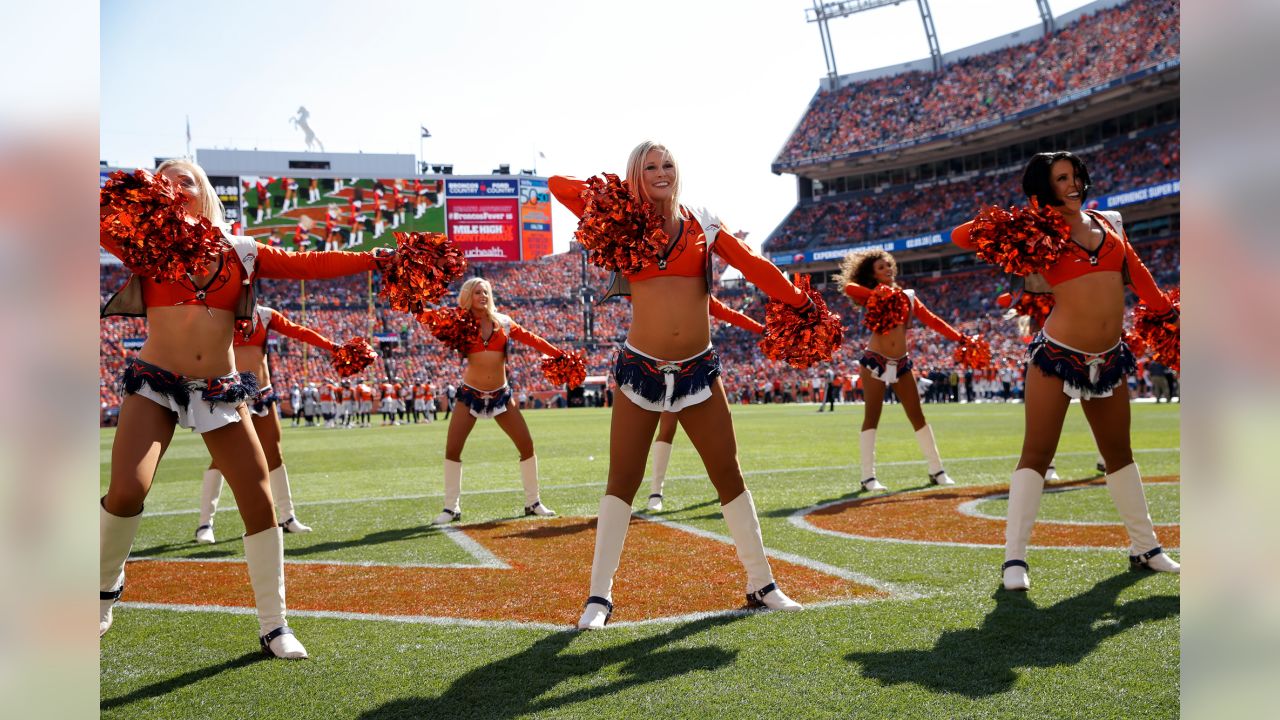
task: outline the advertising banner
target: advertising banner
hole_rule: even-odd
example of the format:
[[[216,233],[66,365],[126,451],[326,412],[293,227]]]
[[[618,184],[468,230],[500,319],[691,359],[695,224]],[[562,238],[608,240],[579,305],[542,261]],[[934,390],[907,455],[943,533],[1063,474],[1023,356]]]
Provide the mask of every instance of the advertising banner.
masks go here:
[[[518,214],[518,198],[474,197],[454,197],[446,190],[446,225],[449,239],[461,247],[469,261],[499,261],[514,262],[521,261]]]
[[[551,204],[547,181],[543,179],[529,178],[521,178],[519,182],[520,188],[520,224],[521,240],[524,260],[532,260],[552,253],[552,225]]]

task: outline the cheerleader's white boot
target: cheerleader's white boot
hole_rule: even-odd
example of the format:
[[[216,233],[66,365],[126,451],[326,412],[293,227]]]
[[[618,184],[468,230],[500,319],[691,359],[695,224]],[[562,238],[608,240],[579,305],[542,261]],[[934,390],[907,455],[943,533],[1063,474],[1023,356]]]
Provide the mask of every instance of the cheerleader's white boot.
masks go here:
[[[931,426],[927,424],[914,433],[919,446],[928,463],[930,483],[936,485],[954,485],[954,481],[948,476],[943,466]]]
[[[522,483],[525,497],[524,516],[553,517],[557,514],[540,501],[537,454],[519,462]]]
[[[100,502],[100,637],[107,632],[113,621],[112,608],[122,594],[125,584],[125,564],[142,518],[141,509],[135,516],[123,517],[110,514]]]
[[[618,568],[629,527],[631,512],[630,504],[615,496],[606,494],[600,502],[591,574],[590,588],[584,611],[577,623],[578,629],[589,630],[604,628],[611,616],[613,609],[611,594],[614,576]]]
[[[1002,567],[1003,582],[1005,590],[1024,591],[1029,590],[1030,584],[1026,560],[1027,548],[1039,507],[1044,485],[1044,477],[1032,468],[1021,468],[1013,473],[1010,484],[1006,529],[1005,561]]]
[[[263,654],[284,659],[303,659],[309,657],[306,650],[286,624],[285,585],[283,558],[283,530],[277,526],[243,537],[246,562],[255,600],[259,625],[259,639]]]
[[[1130,540],[1130,566],[1132,570],[1147,570],[1180,574],[1180,565],[1164,553],[1157,540],[1142,485],[1140,472],[1135,462],[1130,464],[1106,476],[1107,488],[1120,515]]]
[[[287,471],[284,464],[269,472],[269,482],[271,491],[277,510],[277,517],[287,518],[278,524],[286,533],[304,533],[311,532],[312,528],[303,524],[296,518]]]
[[[663,508],[665,476],[672,451],[672,444],[661,441],[655,441],[651,447],[651,453],[653,469],[653,475],[651,483],[651,492],[647,500],[647,510],[659,513]]]
[[[204,472],[202,480],[199,523],[195,533],[195,542],[203,544],[213,544],[215,540],[212,526],[223,482],[222,473],[216,469],[209,469]]]
[[[757,513],[750,490],[745,490],[737,498],[722,506],[722,513],[729,528],[739,558],[747,574],[747,584],[746,599],[748,607],[792,611],[801,610],[802,606],[789,598],[778,587],[774,580],[766,555]]]
[[[443,510],[433,519],[432,524],[437,525],[443,525],[460,520],[462,516],[460,509],[460,489],[462,474],[462,463],[444,459],[444,481],[445,489]]]
[[[862,430],[859,437],[860,449],[860,461],[862,474],[861,487],[864,491],[887,491],[886,487],[875,478],[875,447],[877,429]]]

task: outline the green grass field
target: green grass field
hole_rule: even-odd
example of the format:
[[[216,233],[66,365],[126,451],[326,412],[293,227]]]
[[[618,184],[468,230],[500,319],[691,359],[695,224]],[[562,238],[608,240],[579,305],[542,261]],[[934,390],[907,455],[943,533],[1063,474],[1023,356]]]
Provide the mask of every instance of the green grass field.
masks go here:
[[[815,414],[813,405],[739,407],[733,412],[741,459],[770,549],[849,571],[897,590],[890,598],[814,607],[799,613],[718,613],[690,620],[618,625],[596,633],[569,632],[576,610],[564,616],[564,632],[546,626],[394,619],[290,611],[290,623],[313,657],[296,663],[259,659],[252,613],[130,605],[131,584],[101,645],[101,716],[117,718],[502,718],[519,717],[624,718],[853,717],[938,718],[1165,718],[1179,715],[1179,578],[1128,572],[1124,549],[1031,549],[1033,588],[1028,594],[998,591],[1001,548],[894,543],[818,534],[787,519],[797,511],[851,495],[857,481],[857,433],[862,408],[841,405],[835,414]],[[441,505],[444,423],[356,430],[285,428],[284,451],[300,519],[316,528],[308,535],[286,535],[286,559],[404,566],[466,564],[474,560],[451,536],[425,526]],[[240,524],[230,491],[224,489],[215,546],[193,544],[200,477],[209,460],[198,437],[180,429],[158,472],[132,558],[241,559]],[[608,410],[527,411],[540,461],[544,502],[564,516],[594,517],[607,469]],[[1021,443],[1022,405],[925,406],[949,472],[960,486],[1006,483]],[[518,519],[523,501],[514,448],[493,422],[480,422],[464,453],[464,526],[501,521],[522,529],[540,521]],[[666,519],[721,536],[728,534],[696,453],[680,433],[668,474]],[[1133,405],[1133,444],[1145,477],[1179,474],[1179,406]],[[880,428],[878,476],[892,491],[927,490],[924,464],[905,416],[890,406]],[[1093,487],[1045,496],[1041,520],[1118,522],[1105,489]],[[1093,477],[1096,453],[1080,410],[1071,408],[1056,464],[1064,479]],[[525,568],[527,581],[511,597],[519,606],[548,602],[546,588],[566,582],[561,574]],[[1178,484],[1146,488],[1155,522],[1178,524]],[[669,595],[703,580],[683,567],[671,566]],[[102,432],[102,490],[107,486],[112,430]],[[1003,500],[978,503],[982,515],[1002,516]],[[572,591],[585,599],[588,568],[580,569]],[[539,542],[567,542],[554,532]]]

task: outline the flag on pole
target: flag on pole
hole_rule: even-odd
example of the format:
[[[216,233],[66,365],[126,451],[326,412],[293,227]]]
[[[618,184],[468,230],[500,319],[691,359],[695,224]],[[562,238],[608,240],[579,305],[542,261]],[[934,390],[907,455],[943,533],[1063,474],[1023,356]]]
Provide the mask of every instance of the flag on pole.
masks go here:
[[[189,144],[191,140],[191,131],[190,127],[189,114],[186,118],[186,140]]]
[[[545,159],[546,157],[544,153],[540,151],[538,152],[539,156],[541,159]]]
[[[428,129],[424,126],[420,126],[421,136],[423,138],[428,138],[432,136]]]

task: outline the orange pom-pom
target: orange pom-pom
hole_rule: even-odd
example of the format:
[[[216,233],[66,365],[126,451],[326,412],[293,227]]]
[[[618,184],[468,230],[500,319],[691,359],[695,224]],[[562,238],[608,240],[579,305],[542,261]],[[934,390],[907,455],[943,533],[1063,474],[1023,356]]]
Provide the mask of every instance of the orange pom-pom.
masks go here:
[[[566,385],[571,389],[579,386],[586,380],[586,361],[585,354],[580,351],[569,351],[558,357],[552,357],[544,358],[541,362],[541,369],[547,380],[556,385]]]
[[[1023,292],[1016,303],[1010,310],[1010,314],[1006,314],[1006,318],[1020,315],[1030,317],[1037,327],[1043,327],[1044,323],[1055,305],[1055,296],[1051,293],[1041,293]]]
[[[981,336],[975,335],[964,338],[954,351],[953,358],[956,363],[964,367],[976,370],[986,369],[990,367],[992,358],[992,352],[989,342]]]
[[[907,321],[910,309],[910,302],[905,292],[899,287],[881,284],[875,287],[867,300],[863,317],[863,325],[876,334],[884,334]]]
[[[1146,354],[1147,348],[1145,340],[1131,329],[1124,331],[1122,338],[1125,343],[1136,358],[1141,358]]]
[[[426,310],[417,316],[418,321],[423,323],[437,340],[458,352],[463,352],[468,345],[480,339],[479,326],[469,310],[457,307]]]
[[[428,310],[430,304],[445,294],[449,283],[461,277],[468,265],[463,251],[443,234],[419,232],[394,232],[397,243],[396,252],[382,269],[382,287],[380,293],[392,309],[412,314],[416,316]]]
[[[1063,216],[1051,208],[1041,206],[1033,197],[1026,208],[1013,206],[1007,210],[993,206],[983,209],[972,223],[970,236],[979,258],[1011,274],[1023,276],[1041,271],[1055,263],[1069,243],[1070,228]]]
[[[1159,315],[1144,304],[1139,305],[1134,311],[1134,334],[1144,343],[1154,359],[1177,372],[1180,370],[1180,336],[1179,329],[1180,301],[1180,288],[1174,288],[1164,294],[1172,306],[1172,310]]]
[[[668,237],[662,226],[662,221],[650,203],[638,199],[631,192],[626,182],[606,172],[602,178],[594,176],[586,180],[586,186],[580,196],[584,203],[584,209],[574,236],[588,251],[588,261],[606,270],[632,274],[659,258],[668,241]]]
[[[829,361],[843,340],[843,327],[839,316],[828,309],[821,295],[810,287],[809,276],[800,276],[796,284],[812,302],[802,312],[786,303],[770,298],[767,303],[765,327],[759,346],[765,355],[772,360],[785,362],[793,368],[804,369],[822,361]]]
[[[202,274],[208,264],[217,260],[225,246],[224,234],[206,218],[189,216],[185,208],[186,197],[166,178],[140,169],[131,174],[120,171],[114,171],[100,191],[100,230],[118,243],[121,261],[134,273],[144,277],[179,281],[189,274]]]
[[[349,377],[362,371],[375,361],[378,355],[365,337],[356,337],[333,351],[332,365],[340,377]]]

